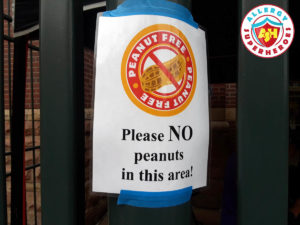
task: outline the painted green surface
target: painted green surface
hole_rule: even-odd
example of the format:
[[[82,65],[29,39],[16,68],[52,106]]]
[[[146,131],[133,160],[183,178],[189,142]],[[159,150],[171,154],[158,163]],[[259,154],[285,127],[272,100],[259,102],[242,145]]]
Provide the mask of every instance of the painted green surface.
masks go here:
[[[253,55],[245,47],[239,37],[239,63],[238,86],[238,149],[239,153],[238,172],[238,225],[255,225],[260,224],[271,225],[287,225],[287,206],[288,202],[287,197],[288,173],[288,57],[287,53],[272,59],[263,59]],[[247,12],[256,6],[262,4],[273,4],[287,9],[287,1],[282,0],[278,1],[240,0],[240,23]]]
[[[190,202],[176,207],[172,207],[159,209],[152,209],[140,208],[128,206],[117,206],[117,198],[110,197],[108,201],[109,209],[109,225],[163,225],[187,225],[191,224],[191,206]],[[117,5],[121,4],[124,0],[107,0],[107,9],[111,10],[117,7]],[[174,0],[173,2],[176,2],[187,7],[191,6],[190,1],[178,0],[179,1]]]
[[[40,80],[41,100],[41,179],[42,201],[42,225],[84,225],[84,178],[83,174],[84,170],[84,141],[83,74],[83,64],[82,25],[82,7],[79,0],[61,0],[57,1],[49,0],[42,0],[40,7],[40,32],[41,54],[41,76]]]

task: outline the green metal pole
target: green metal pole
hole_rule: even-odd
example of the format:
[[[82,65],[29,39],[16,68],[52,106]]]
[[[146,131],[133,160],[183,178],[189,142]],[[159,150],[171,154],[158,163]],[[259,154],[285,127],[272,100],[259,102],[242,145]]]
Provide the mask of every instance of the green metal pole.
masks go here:
[[[287,224],[288,201],[287,196],[288,174],[288,58],[287,53],[275,58],[269,59],[263,59],[253,55],[244,46],[240,39],[239,46],[239,64],[238,87],[238,147],[239,151],[238,180],[238,189],[239,193],[238,202],[238,224],[243,225],[253,225],[262,224],[283,225]],[[247,12],[259,4],[273,4],[286,9],[287,5],[287,0],[270,0],[266,1],[254,0],[250,1],[244,0],[240,0],[240,24]]]
[[[82,9],[82,0],[61,0],[57,1],[49,0],[40,1],[40,10],[41,76],[40,86],[41,92],[41,162],[42,214],[42,224],[47,225],[84,225],[84,208],[85,204],[84,197],[84,121],[83,90],[83,70]]]
[[[189,202],[179,206],[166,208],[157,209],[141,208],[126,206],[117,206],[117,198],[111,197],[108,200],[109,225],[157,225],[187,225],[191,224],[191,203]],[[124,0],[107,0],[107,10],[111,10],[116,9],[117,5],[121,4]],[[174,0],[172,1],[183,5],[189,9],[191,9],[191,0]]]
[[[106,2],[106,6],[107,10],[111,10],[116,8],[119,4],[123,3],[126,0],[107,0]],[[168,1],[174,2],[180,4],[184,6],[190,10],[191,10],[191,8],[192,0],[170,0]]]
[[[7,211],[6,202],[7,204],[6,197],[6,173],[5,164],[6,166],[5,159],[5,127],[4,98],[4,61],[3,56],[4,58],[3,43],[3,34],[4,36],[3,27],[4,22],[3,19],[3,1],[1,0],[0,3],[0,225],[6,225],[7,223]]]

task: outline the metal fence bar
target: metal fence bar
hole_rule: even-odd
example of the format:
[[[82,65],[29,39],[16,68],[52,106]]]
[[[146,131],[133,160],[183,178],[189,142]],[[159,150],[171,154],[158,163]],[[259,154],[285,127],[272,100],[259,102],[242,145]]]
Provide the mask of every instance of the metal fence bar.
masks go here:
[[[78,0],[62,0],[58,1],[48,0],[44,0],[40,2],[40,14],[41,78],[40,82],[41,98],[41,149],[42,201],[47,204],[42,204],[42,225],[80,225],[84,224],[84,138],[83,72],[83,61],[82,16],[82,1]]]
[[[33,165],[26,167],[25,170],[29,170],[33,169],[33,170],[38,167],[40,167],[40,164],[33,164]]]
[[[33,147],[29,147],[24,150],[26,151],[30,151],[40,149],[40,146],[35,146]]]
[[[8,14],[3,14],[4,21],[5,20],[9,22],[12,22],[12,17],[7,15]]]
[[[7,35],[4,35],[4,40],[6,40],[10,42],[14,42],[14,38],[11,37]]]
[[[25,168],[26,172],[28,170],[34,169],[41,166],[39,165],[41,164],[34,164]],[[5,177],[9,177],[12,176],[12,173],[7,173],[6,172]]]
[[[11,42],[14,42],[13,38],[9,35],[11,35],[11,29],[10,25],[12,21],[11,12],[11,1],[9,0],[6,1],[7,5],[7,13],[4,18],[5,18],[7,27],[7,35],[2,35],[4,36],[4,40],[6,40],[8,45],[8,99],[9,123],[9,127],[11,131],[12,126],[12,78],[11,59]],[[10,136],[9,142],[10,150],[11,152],[11,147],[12,135],[10,131],[9,137]],[[6,173],[6,178],[11,177],[11,173],[7,174]],[[10,199],[12,199],[12,191],[10,194]],[[11,217],[9,222],[12,223],[12,219]],[[9,182],[11,183],[11,179]],[[11,154],[10,156],[7,157],[11,157]]]
[[[28,170],[34,169],[38,167],[40,167],[40,163],[38,164],[34,164],[30,166],[25,167],[26,172]],[[13,173],[6,173],[6,177],[10,177],[12,174]]]
[[[288,200],[287,198],[288,174],[288,85],[288,57],[287,53],[272,59],[263,59],[253,55],[244,46],[240,39],[239,48],[238,103],[238,148],[239,152],[238,175],[238,189],[239,193],[238,202],[238,224],[243,225],[265,224],[280,225],[287,225]],[[240,0],[240,19],[256,6],[262,4],[262,0],[254,0],[250,1]],[[286,9],[288,0],[271,0],[267,3],[277,5]]]
[[[14,67],[13,90],[13,109],[11,123],[11,153],[12,151],[11,160],[12,164],[11,165],[11,197],[11,225],[25,225],[25,188],[24,184],[25,180],[23,167],[25,168],[24,133],[24,124],[25,102],[25,95],[26,73],[26,65],[27,51],[26,47],[27,43],[27,39],[23,37],[15,38],[14,53]]]
[[[33,146],[35,147],[30,147],[25,149],[25,152],[27,152],[35,150],[40,149],[40,146]],[[5,152],[5,156],[8,156],[12,154],[11,152]]]
[[[12,21],[11,12],[11,1],[9,0],[7,0],[7,20],[6,26],[7,24],[7,35],[8,36],[4,35],[4,39],[8,41],[7,43],[8,45],[8,102],[9,120],[9,124],[10,132],[12,129],[12,77],[11,58],[11,43],[15,42],[11,36],[11,27],[10,25]],[[11,142],[9,144],[10,148],[11,153],[12,151],[12,133],[11,131],[9,135],[10,137],[9,141]],[[10,193],[10,198],[12,202],[13,197],[12,196],[12,190]],[[6,177],[10,177],[11,175],[11,173],[6,175]],[[12,215],[9,222],[12,224]],[[11,168],[12,166],[12,156],[10,156],[11,158]],[[11,216],[12,214],[12,209],[10,206],[11,212]],[[11,185],[12,187],[12,180],[10,180]]]
[[[40,48],[34,45],[30,42],[28,46],[28,48],[33,50],[38,51],[40,50]]]
[[[126,206],[117,206],[117,198],[111,196],[108,200],[108,208],[109,224],[112,225],[167,225],[190,225],[192,212],[191,211],[191,203],[190,201],[184,204],[174,207],[154,209],[145,208],[141,208]],[[107,10],[111,10],[117,7],[117,5],[121,4],[124,0],[107,0]],[[189,9],[191,9],[191,0],[172,0],[172,1],[183,5]]]
[[[9,111],[10,127],[11,129],[12,123],[11,125],[12,117],[12,99],[11,95],[12,91],[12,85],[11,87],[12,81],[11,77],[12,79],[11,62],[11,42],[13,42],[14,41],[12,37],[11,36],[11,29],[10,24],[12,21],[13,20],[9,20],[7,21],[8,33],[8,53],[8,68],[9,86]],[[7,16],[11,18],[11,1],[9,0],[7,0]],[[4,39],[6,36],[7,35],[4,35]]]
[[[5,151],[5,128],[4,97],[4,43],[3,37],[4,31],[4,27],[3,29],[4,22],[3,17],[4,19],[3,12],[3,0],[1,0],[0,3],[0,225],[7,225],[7,210],[6,203],[7,205],[6,192],[6,169],[5,156],[6,158]]]
[[[33,148],[32,150],[33,166],[34,164],[33,171],[33,186],[34,190],[33,194],[34,214],[34,219],[35,225],[37,225],[37,203],[36,184],[36,162],[35,145],[35,124],[34,105],[34,96],[33,91],[34,93],[33,76],[33,52],[34,46],[32,45],[32,41],[30,41],[30,68],[31,86],[31,111],[32,129],[32,144]]]
[[[1,178],[0,207],[1,211],[0,218],[0,225],[5,221],[4,225],[7,225],[7,223],[16,224],[22,223],[27,224],[27,212],[25,208],[25,202],[26,188],[24,180],[24,172],[28,170],[33,170],[33,181],[34,223],[37,224],[37,211],[36,168],[41,166],[35,162],[36,157],[35,150],[40,149],[40,147],[35,145],[35,138],[34,121],[35,117],[34,112],[34,105],[31,105],[33,129],[32,134],[33,146],[25,149],[25,152],[32,151],[33,159],[33,164],[25,168],[24,161],[25,161],[24,146],[21,147],[23,141],[15,141],[18,139],[24,141],[24,123],[20,123],[21,117],[24,121],[24,115],[21,115],[25,108],[24,102],[25,90],[25,82],[23,87],[22,84],[25,81],[26,62],[27,56],[20,48],[20,43],[23,42],[22,47],[26,45],[27,40],[18,38],[18,39],[11,37],[11,24],[12,20],[11,13],[11,1],[7,0],[7,14],[4,14],[3,9],[3,3],[1,6],[1,26],[2,30],[1,35],[1,47],[2,52],[1,57],[2,63],[4,63],[3,46],[3,40],[7,41],[8,48],[7,55],[8,79],[7,83],[4,83],[4,71],[2,70],[1,78],[3,81],[1,84],[1,101],[4,93],[4,85],[8,85],[8,109],[10,126],[10,145],[12,149],[11,151],[6,151],[1,149],[0,156],[1,163],[0,174],[5,174]],[[18,75],[14,80],[15,89],[13,89],[12,80],[13,82],[13,75],[11,67],[11,43],[16,44],[15,52],[17,50],[19,56],[23,54],[24,58],[15,58],[19,65],[14,67]],[[5,186],[11,181],[12,189],[11,199],[12,199],[11,221],[7,221],[7,195]],[[30,50],[31,87],[31,101],[34,104],[33,83],[33,72],[32,51],[39,51],[39,47],[35,46],[31,43],[27,46]],[[1,118],[3,125],[3,129],[1,128],[0,134],[3,134],[4,136],[1,140],[0,144],[5,141],[5,123],[4,105],[1,105]],[[12,172],[6,174],[6,157],[11,157]],[[5,21],[7,26],[7,32],[4,36],[3,28]],[[17,113],[12,114],[12,107],[19,109],[14,111]],[[12,92],[13,91],[18,97],[13,98]],[[1,64],[1,69],[3,69],[5,65]],[[20,70],[20,64],[23,64],[22,69]],[[23,76],[19,74],[24,72]],[[12,102],[14,98],[14,107]],[[20,72],[23,68],[24,70]]]

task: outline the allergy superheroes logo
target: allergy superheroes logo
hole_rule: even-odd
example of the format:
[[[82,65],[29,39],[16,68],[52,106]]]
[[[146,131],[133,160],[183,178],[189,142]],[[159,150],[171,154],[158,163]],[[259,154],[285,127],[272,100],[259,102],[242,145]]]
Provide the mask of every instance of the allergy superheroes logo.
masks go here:
[[[183,111],[188,106],[192,99],[195,91],[196,83],[196,65],[193,53],[188,41],[184,34],[174,26],[163,24],[157,24],[148,27],[140,31],[132,40],[127,47],[123,56],[121,73],[123,86],[128,96],[135,105],[142,110],[155,116],[173,116]]]
[[[241,27],[241,37],[246,48],[252,53],[257,56],[264,58],[272,58],[280,55],[284,53],[288,49],[292,42],[294,37],[294,26],[292,20],[287,12],[277,6],[273,5],[269,5],[261,5],[254,8],[248,12],[243,21]]]

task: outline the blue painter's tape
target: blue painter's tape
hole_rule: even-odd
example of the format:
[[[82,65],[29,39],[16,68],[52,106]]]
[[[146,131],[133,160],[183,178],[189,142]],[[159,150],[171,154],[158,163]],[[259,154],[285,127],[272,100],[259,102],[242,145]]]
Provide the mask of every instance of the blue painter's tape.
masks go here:
[[[178,190],[173,191],[159,192],[143,192],[139,191],[121,190],[118,200],[118,205],[128,205],[137,207],[150,208],[159,208],[176,206],[185,203],[190,200],[192,193],[192,186],[186,188]]]
[[[103,12],[103,16],[110,17],[115,17],[135,15],[157,15],[169,17],[178,19],[183,21],[196,28],[198,28],[198,24],[194,20],[189,10],[183,6],[179,4],[172,2],[164,0],[127,0],[116,8],[118,9],[110,11]]]

